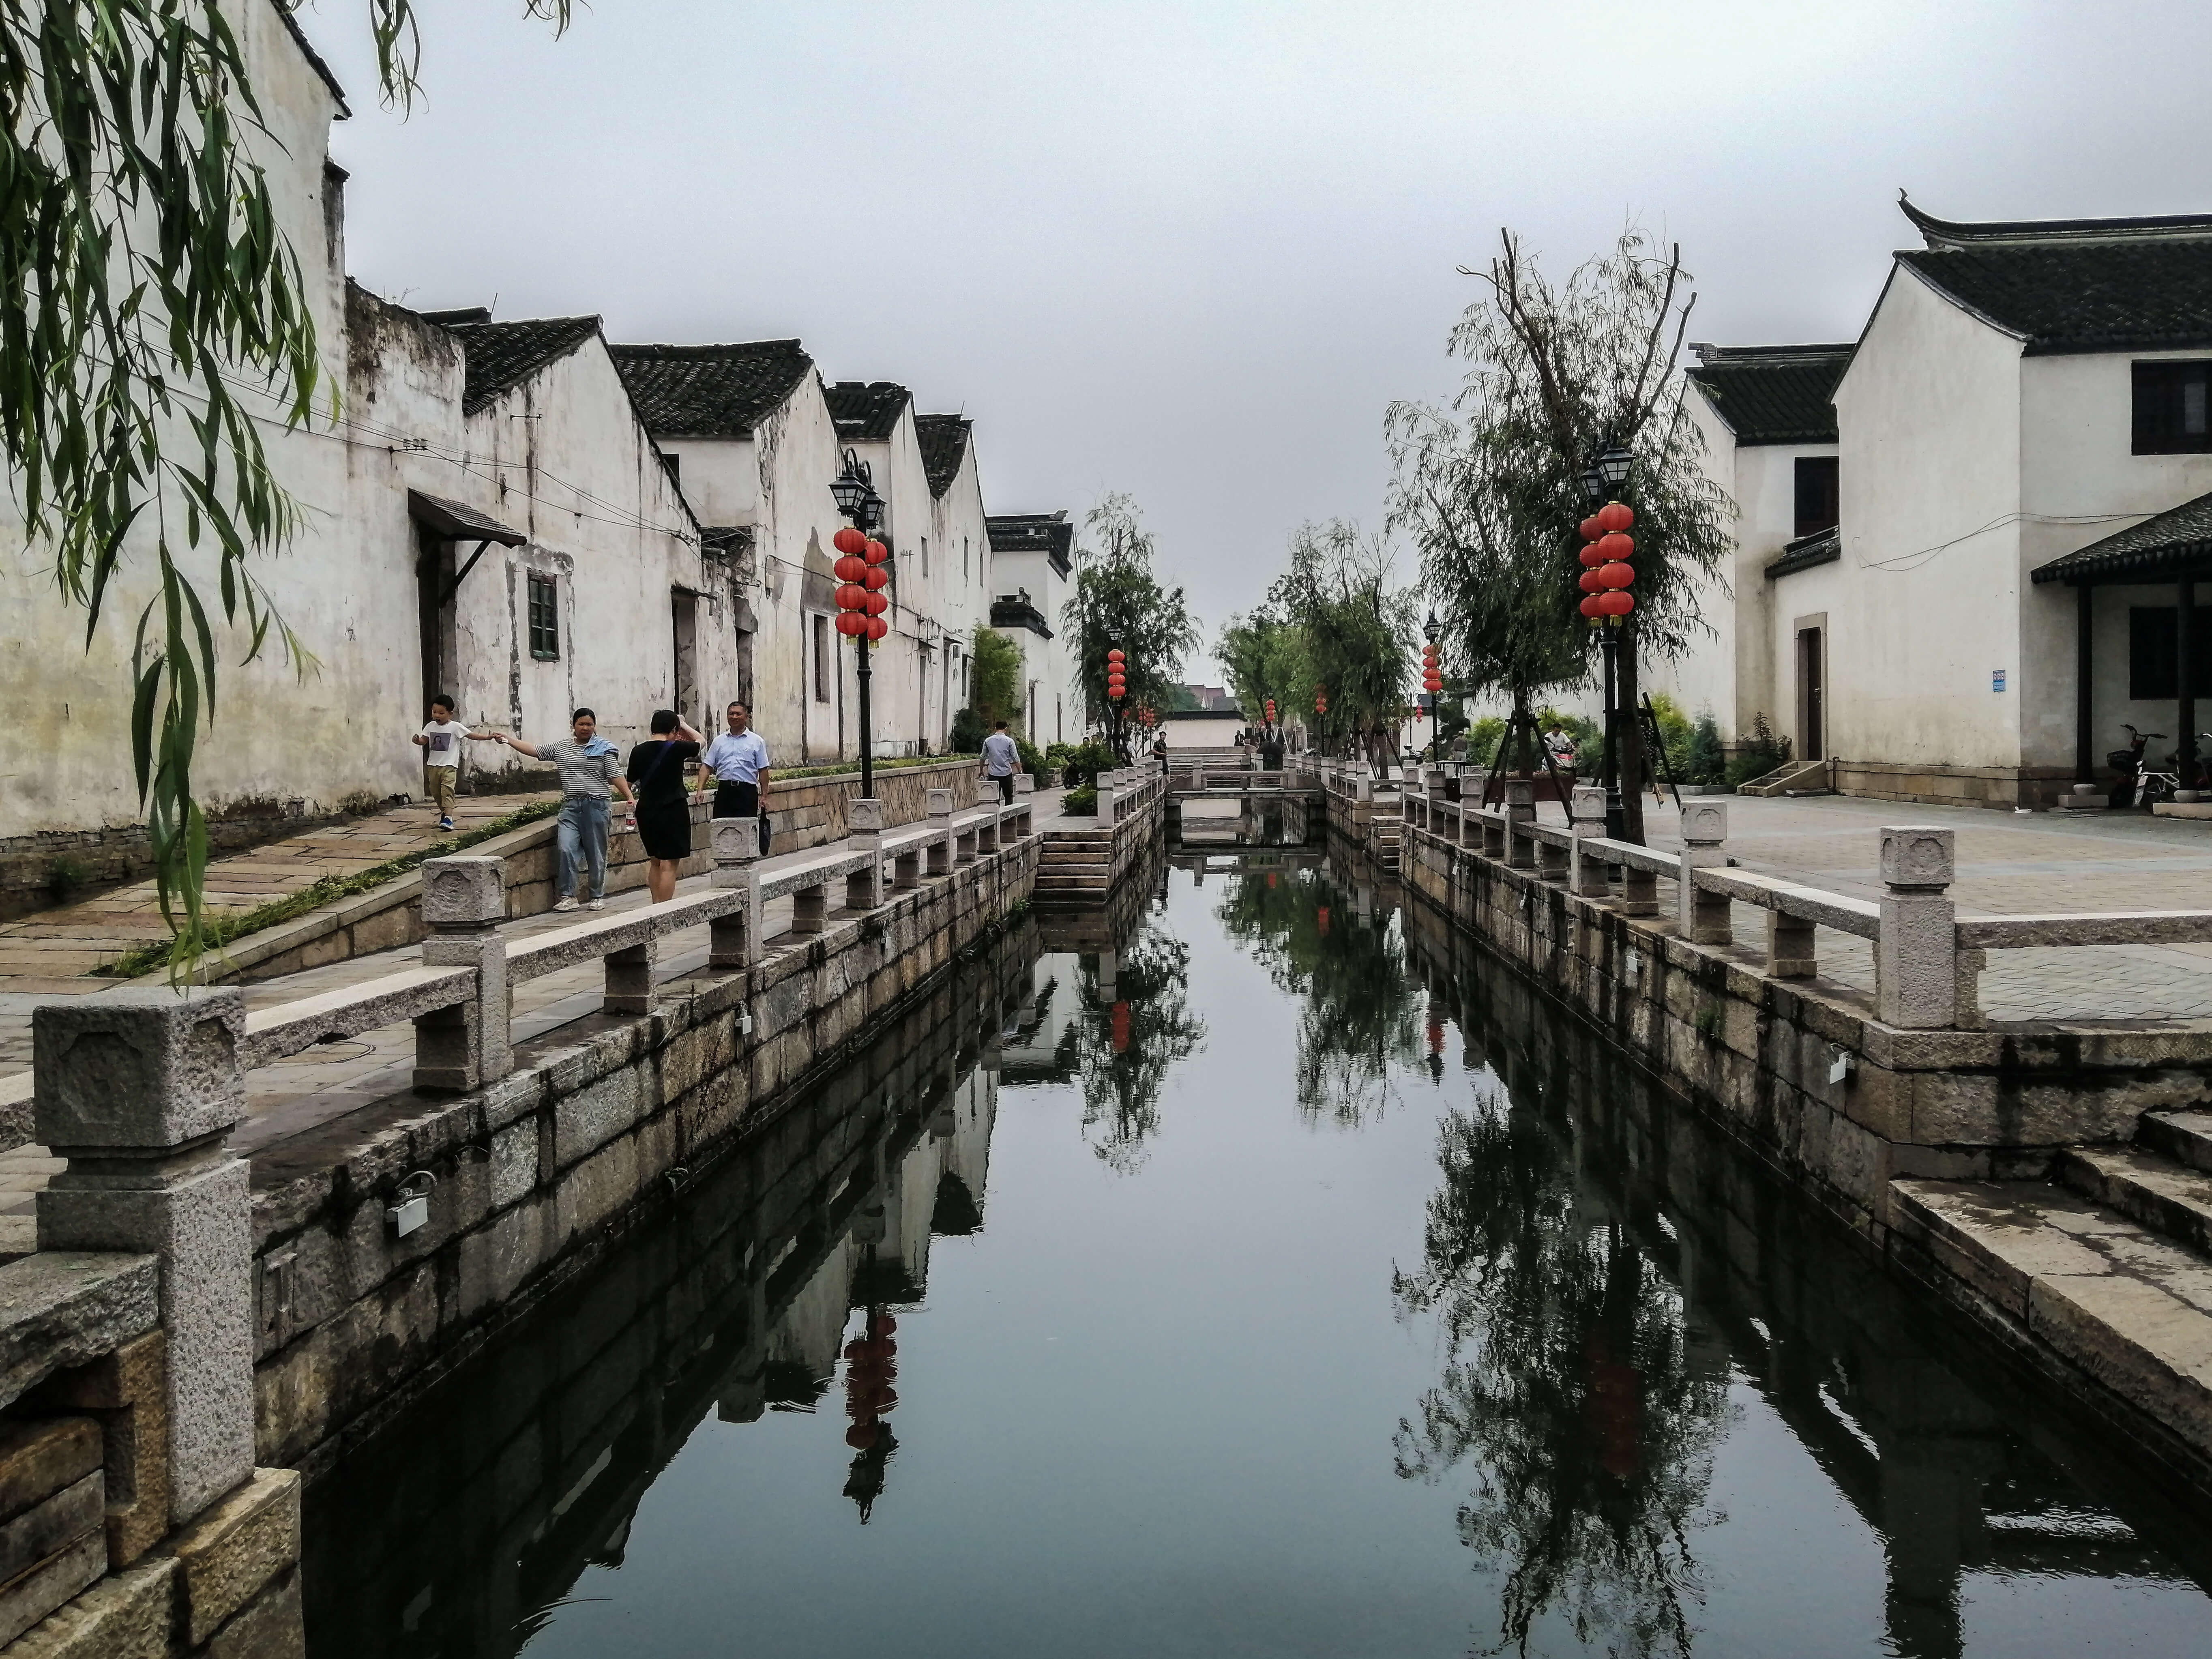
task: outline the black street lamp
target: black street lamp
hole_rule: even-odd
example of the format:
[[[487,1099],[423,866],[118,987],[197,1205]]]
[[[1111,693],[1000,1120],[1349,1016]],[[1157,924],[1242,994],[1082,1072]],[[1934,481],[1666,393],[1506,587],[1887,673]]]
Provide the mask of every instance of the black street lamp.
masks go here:
[[[1440,710],[1441,692],[1425,684],[1424,692],[1431,726],[1431,766],[1440,764],[1440,740],[1441,730]],[[1432,608],[1427,615],[1424,625],[1425,638],[1431,648],[1429,654],[1432,663],[1437,654],[1436,649],[1443,629]]]
[[[1602,664],[1603,759],[1601,770],[1605,797],[1606,834],[1608,839],[1621,840],[1626,836],[1626,808],[1620,774],[1617,738],[1616,677],[1619,629],[1612,617],[1600,619],[1598,630]],[[1581,481],[1585,496],[1594,509],[1620,492],[1626,484],[1632,468],[1632,456],[1609,436],[1583,471]]]
[[[885,503],[873,489],[869,465],[848,448],[840,476],[831,483],[830,489],[838,511],[864,534],[872,534],[883,523]],[[855,642],[862,799],[872,799],[872,731],[871,708],[871,640],[865,631],[853,636]]]

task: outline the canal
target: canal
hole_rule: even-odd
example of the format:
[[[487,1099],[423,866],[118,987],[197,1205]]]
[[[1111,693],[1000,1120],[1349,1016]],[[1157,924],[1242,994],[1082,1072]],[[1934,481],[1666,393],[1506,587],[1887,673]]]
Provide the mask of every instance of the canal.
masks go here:
[[[1380,881],[1301,848],[1181,853],[1094,939],[1026,923],[714,1169],[699,1171],[611,1250],[355,1449],[308,1492],[306,1583],[311,1656],[1447,1656],[1499,1650],[1546,1655],[2201,1655],[2212,1648],[2212,1550],[2203,1522],[2076,1423],[1999,1371],[1946,1313],[1884,1279],[1841,1233]]]

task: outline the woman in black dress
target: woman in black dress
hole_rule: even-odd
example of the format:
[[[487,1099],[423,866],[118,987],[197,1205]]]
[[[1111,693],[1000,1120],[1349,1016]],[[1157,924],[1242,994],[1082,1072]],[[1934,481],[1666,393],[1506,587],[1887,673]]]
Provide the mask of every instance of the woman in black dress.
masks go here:
[[[634,747],[625,774],[634,793],[633,818],[648,860],[648,885],[653,903],[668,902],[674,896],[680,863],[691,851],[691,818],[683,768],[702,753],[702,738],[674,710],[656,710],[651,720],[652,739]]]

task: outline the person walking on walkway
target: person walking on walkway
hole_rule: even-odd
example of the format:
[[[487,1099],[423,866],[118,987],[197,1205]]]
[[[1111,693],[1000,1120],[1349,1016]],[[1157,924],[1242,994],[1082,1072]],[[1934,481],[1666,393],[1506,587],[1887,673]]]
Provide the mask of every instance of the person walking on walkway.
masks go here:
[[[428,720],[411,741],[423,750],[424,795],[438,812],[438,830],[447,832],[453,829],[453,809],[462,741],[496,739],[498,733],[475,731],[454,718],[455,705],[451,694],[441,693],[431,700]]]
[[[625,775],[634,794],[631,822],[637,829],[648,860],[647,879],[652,903],[665,903],[673,899],[681,863],[690,854],[692,823],[683,767],[701,756],[702,737],[672,709],[656,710],[650,720],[651,738],[633,747]]]
[[[573,711],[571,739],[535,745],[507,734],[492,734],[520,754],[552,761],[558,771],[562,793],[557,829],[556,912],[577,909],[580,871],[586,878],[581,883],[585,908],[604,908],[611,788],[629,802],[632,793],[620,769],[617,746],[597,734],[595,713],[586,707]]]
[[[732,702],[726,712],[728,730],[708,744],[702,762],[705,770],[714,777],[713,817],[716,818],[758,818],[761,854],[767,855],[770,837],[767,798],[769,778],[770,753],[763,738],[750,728],[748,707],[741,702]],[[705,793],[702,777],[701,794]]]
[[[1001,804],[1011,805],[1014,798],[1013,775],[1018,765],[1018,750],[1014,739],[1009,735],[1007,720],[997,720],[995,731],[983,741],[982,750],[985,775],[996,782]]]

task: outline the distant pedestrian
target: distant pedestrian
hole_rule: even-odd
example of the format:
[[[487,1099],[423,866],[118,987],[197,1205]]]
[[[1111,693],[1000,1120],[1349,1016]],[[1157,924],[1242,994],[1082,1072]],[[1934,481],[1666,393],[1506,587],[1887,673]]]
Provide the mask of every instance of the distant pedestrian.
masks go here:
[[[411,741],[425,750],[423,760],[424,794],[438,812],[438,830],[449,831],[453,829],[453,807],[463,739],[496,739],[497,733],[477,732],[454,719],[455,706],[451,694],[441,694],[431,699],[428,720]]]
[[[633,747],[625,775],[633,794],[632,818],[648,860],[647,881],[653,903],[663,903],[673,899],[681,862],[690,854],[692,826],[683,767],[701,755],[702,736],[673,710],[656,710],[650,721],[651,739]]]
[[[985,775],[997,783],[1001,804],[1011,805],[1014,798],[1013,775],[1019,764],[1018,748],[1008,732],[1008,721],[1002,719],[996,722],[996,730],[983,742],[982,753]]]
[[[571,739],[535,745],[507,734],[493,734],[512,749],[526,755],[554,762],[563,791],[557,830],[556,912],[577,909],[580,884],[585,908],[604,908],[611,789],[629,803],[633,796],[621,769],[617,746],[597,734],[595,713],[586,707],[573,711]]]
[[[704,753],[702,766],[714,779],[713,817],[758,819],[760,851],[765,856],[771,842],[768,803],[770,753],[764,739],[750,727],[748,706],[741,702],[731,702],[726,711],[727,731],[714,738]]]

